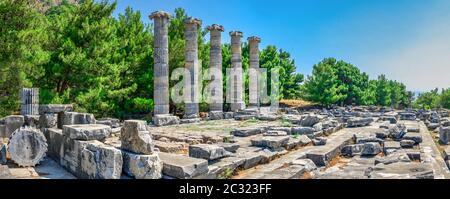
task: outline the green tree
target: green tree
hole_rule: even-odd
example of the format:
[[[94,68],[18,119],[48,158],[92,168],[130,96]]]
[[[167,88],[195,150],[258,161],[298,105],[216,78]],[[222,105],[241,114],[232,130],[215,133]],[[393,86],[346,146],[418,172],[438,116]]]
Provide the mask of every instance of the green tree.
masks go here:
[[[438,88],[436,88],[432,90],[431,91],[419,94],[418,98],[415,100],[414,105],[415,108],[426,109],[436,108],[439,107],[439,95]]]
[[[443,108],[450,109],[450,88],[446,88],[448,89],[443,89],[441,94],[440,97],[440,103]]]
[[[114,114],[118,106],[115,102],[116,99],[121,98],[137,88],[130,87],[121,88],[122,85],[120,80],[122,71],[127,70],[127,65],[116,60],[120,55],[121,52],[117,50],[120,46],[120,42],[116,35],[117,29],[117,21],[112,17],[112,13],[116,7],[116,3],[109,4],[108,2],[95,3],[93,0],[87,0],[79,5],[64,3],[60,6],[54,7],[47,11],[47,15],[50,22],[49,32],[51,44],[47,47],[51,53],[51,58],[49,62],[44,65],[45,73],[45,77],[40,79],[40,86],[48,95],[41,101],[48,103],[58,99],[65,103],[76,103],[78,111],[85,111],[93,113],[98,116],[105,116]]]
[[[304,98],[321,104],[327,106],[334,104],[346,98],[346,95],[342,94],[345,89],[342,85],[339,85],[338,77],[335,70],[333,66],[337,61],[333,58],[327,58],[315,65],[314,64],[312,75],[308,77],[302,89],[304,93]]]
[[[40,65],[48,61],[49,57],[48,53],[42,47],[48,40],[45,30],[47,23],[45,17],[34,8],[32,3],[26,0],[2,0],[0,3],[0,116],[2,116],[13,113],[19,110],[19,93],[21,88],[35,86],[32,81],[37,78],[42,77],[43,73]]]
[[[377,105],[388,106],[392,105],[391,104],[391,88],[390,90],[389,80],[386,78],[384,74],[378,77],[376,89],[376,97]]]

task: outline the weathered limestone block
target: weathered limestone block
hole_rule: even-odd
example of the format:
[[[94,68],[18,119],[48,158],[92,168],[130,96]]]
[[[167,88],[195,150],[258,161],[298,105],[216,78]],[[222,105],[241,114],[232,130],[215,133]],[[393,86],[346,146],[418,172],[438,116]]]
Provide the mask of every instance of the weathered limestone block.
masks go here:
[[[48,148],[48,155],[52,158],[58,162],[60,161],[61,157],[61,150],[63,150],[64,139],[64,135],[61,129],[53,128],[49,128],[44,133],[47,140]]]
[[[78,176],[80,172],[81,158],[81,152],[87,143],[86,141],[72,140],[66,137],[64,137],[64,141],[62,145],[61,153],[60,154],[61,158],[60,160],[60,164],[70,172],[76,176]]]
[[[163,163],[163,174],[169,176],[180,179],[190,179],[208,172],[208,161],[203,159],[193,158],[181,155],[165,153],[161,152],[158,154]]]
[[[395,125],[391,125],[389,128],[389,136],[394,139],[401,139],[406,133],[406,126],[403,124],[397,124]]]
[[[209,114],[209,120],[219,120],[224,119],[224,113],[221,111],[210,111]]]
[[[122,145],[121,144],[122,149],[130,151],[135,153],[142,154],[152,154],[154,151],[154,144],[152,140],[152,137],[149,131],[145,121],[139,120],[126,120],[122,128],[120,138]]]
[[[224,112],[224,119],[230,119],[234,118],[234,112]]]
[[[395,152],[383,157],[375,157],[375,165],[380,164],[384,164],[386,165],[395,163],[400,162],[411,162],[411,160],[407,154],[403,151],[397,151]]]
[[[409,139],[407,140],[401,140],[400,143],[401,147],[406,148],[413,148],[416,143],[414,140],[409,140]]]
[[[440,127],[440,124],[438,123],[430,123],[427,125],[428,129],[433,130],[434,130]]]
[[[102,141],[104,140],[110,135],[111,129],[110,127],[105,125],[99,124],[84,124],[80,125],[64,125],[63,128],[63,134],[68,138],[74,140],[84,140],[82,141],[97,140]]]
[[[189,146],[187,146],[188,144],[184,142],[165,142],[157,140],[154,140],[155,148],[157,148],[160,152],[173,153],[180,153],[184,152],[187,148]]]
[[[380,144],[378,143],[368,142],[370,143],[365,143],[363,149],[361,153],[361,155],[366,156],[371,156],[379,154],[382,150]]]
[[[416,114],[411,112],[401,112],[403,113],[399,113],[401,121],[402,120],[408,120],[412,121],[416,120]]]
[[[14,131],[18,129],[22,126],[24,125],[25,119],[24,121],[24,116],[18,115],[11,115],[0,119],[0,124],[5,126],[3,128],[3,133],[1,129],[0,130],[0,137],[7,138],[9,138]]]
[[[292,165],[296,165],[303,166],[306,170],[306,171],[310,172],[317,169],[317,167],[313,161],[309,159],[296,159],[289,163]]]
[[[269,127],[268,130],[280,131],[284,131],[285,132],[289,135],[293,134],[292,133],[292,127],[286,127],[276,126],[272,126],[274,127]]]
[[[444,159],[446,160],[450,160],[450,146],[447,146],[444,151],[443,153],[444,155]]]
[[[392,153],[397,150],[401,149],[401,144],[400,142],[392,141],[385,141],[384,144],[383,150],[385,154],[389,154]]]
[[[176,116],[171,115],[167,114],[162,114],[158,115],[155,115],[153,118],[153,122],[155,126],[160,126],[175,125],[180,123],[180,119]]]
[[[56,114],[52,113],[44,113],[46,114],[41,114],[39,117],[39,126],[42,128],[52,128],[57,127],[57,119],[58,119]]]
[[[224,149],[224,148],[217,145],[203,144],[198,144],[196,145],[190,145],[189,148],[189,156],[195,158],[199,158],[209,160],[213,160],[225,157],[230,155],[230,153]]]
[[[369,117],[370,118],[365,118],[355,117],[353,118],[349,118],[347,121],[347,127],[358,127],[367,126],[374,121],[374,119]]]
[[[302,126],[307,127],[314,127],[312,126],[320,122],[321,118],[319,116],[315,115],[306,115],[308,116],[303,117],[300,122],[299,124]]]
[[[0,165],[0,179],[13,179],[13,177],[10,171],[8,166],[4,165]]]
[[[355,144],[351,145],[347,145],[343,147],[341,151],[342,155],[350,157],[357,155],[360,155],[364,148],[364,144]]]
[[[389,135],[389,130],[387,129],[380,129],[379,131],[375,132],[375,137],[380,139],[384,139],[388,137]]]
[[[231,133],[233,135],[239,137],[246,137],[254,135],[261,134],[265,132],[265,129],[261,127],[244,127],[246,128],[241,128],[233,130]]]
[[[68,112],[64,112],[62,116],[62,119],[60,123],[58,123],[58,128],[63,128],[64,125],[68,125],[85,124],[95,124],[96,122],[95,118],[93,114],[86,113]]]
[[[434,173],[431,165],[427,164],[420,163],[402,162],[396,162],[398,163],[387,164],[389,165],[381,164],[377,164],[373,169],[371,176],[372,179],[389,179],[387,178],[396,179],[434,179]]]
[[[186,118],[180,119],[180,123],[183,124],[193,123],[197,123],[201,121],[201,118],[197,118],[199,117],[195,118],[191,118],[185,119]]]
[[[121,151],[111,146],[106,145],[96,140],[92,141],[88,141],[84,148],[83,148],[81,152],[80,167],[80,173],[76,176],[80,178],[93,179],[120,179],[122,171],[123,160]]]
[[[397,122],[397,118],[394,116],[383,116],[381,119],[384,121],[389,121],[390,124],[396,124]]]
[[[250,139],[253,146],[263,147],[267,147],[272,149],[276,149],[284,146],[287,145],[287,144],[289,140],[289,136],[265,136],[261,138]]]
[[[281,116],[272,114],[259,114],[257,117],[258,120],[265,121],[275,121],[281,118]]]
[[[208,171],[207,177],[201,177],[201,179],[222,179],[227,176],[222,176],[224,172],[229,171],[235,171],[236,169],[244,164],[245,160],[244,158],[234,157],[225,157],[227,158],[218,159],[210,162],[209,169],[209,173]]]
[[[287,132],[283,131],[271,130],[266,131],[264,134],[263,132],[263,136],[286,136],[288,135]]]
[[[416,145],[417,144],[422,142],[422,138],[421,134],[417,133],[406,133],[403,137],[402,139],[405,140],[411,140],[415,141]]]
[[[312,140],[312,141],[315,146],[319,146],[326,145],[327,141],[327,138],[323,137],[317,137],[313,139]]]
[[[258,178],[259,179],[298,179],[304,174],[306,170],[305,167],[298,165],[288,165],[290,166],[283,167],[273,170],[264,173],[262,177]]]
[[[368,134],[359,135],[355,134],[353,135],[353,139],[357,144],[361,144],[371,142],[383,143],[383,140],[379,138],[376,137],[376,134]]]
[[[73,111],[73,105],[69,104],[48,104],[46,105],[40,105],[39,108],[39,112],[40,114],[44,114],[53,113],[53,114],[63,112],[68,112]]]
[[[447,144],[449,143],[450,135],[450,127],[440,127],[439,132],[440,138],[439,136],[439,141],[443,144]]]
[[[241,154],[238,157],[244,158],[244,164],[242,165],[243,169],[248,169],[256,166],[260,164],[263,160],[263,156],[261,153],[257,152],[249,152]]]
[[[314,133],[315,131],[315,129],[311,127],[292,127],[291,132],[291,133],[295,135],[295,134],[302,135],[310,135]]]
[[[24,167],[29,166],[34,166],[38,164],[44,158],[47,151],[47,142],[45,137],[43,133],[38,129],[25,127],[26,128],[20,128],[13,132],[9,141],[8,148],[9,153],[12,160],[17,164]]]
[[[233,153],[234,153],[239,149],[240,145],[236,143],[218,143],[220,144],[216,144],[221,147],[222,147],[227,151]]]
[[[162,175],[163,164],[159,157],[157,153],[149,155],[142,155],[129,152],[125,151],[122,151],[123,157],[123,171],[128,175],[137,179],[161,179]]]
[[[113,118],[103,118],[96,121],[97,124],[101,124],[109,126],[112,128],[117,128],[121,126],[120,121],[119,119]]]

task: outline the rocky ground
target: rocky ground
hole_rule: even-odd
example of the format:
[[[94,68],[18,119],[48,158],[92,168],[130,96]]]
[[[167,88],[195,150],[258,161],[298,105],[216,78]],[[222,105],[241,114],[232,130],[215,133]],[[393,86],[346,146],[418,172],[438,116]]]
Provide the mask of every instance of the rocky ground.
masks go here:
[[[101,141],[96,143],[88,142],[86,149],[80,150],[97,161],[104,161],[116,166],[120,163],[120,169],[111,176],[100,172],[98,163],[89,163],[98,166],[95,175],[78,169],[71,169],[71,159],[65,163],[57,160],[67,160],[67,154],[52,155],[52,141],[49,141],[49,155],[38,166],[25,168],[19,167],[9,160],[0,174],[4,178],[76,178],[76,176],[85,178],[169,178],[192,178],[213,179],[222,178],[245,179],[408,179],[433,179],[450,178],[448,137],[449,119],[447,111],[390,110],[373,107],[348,107],[326,110],[308,110],[284,109],[277,113],[245,111],[241,113],[235,113],[232,119],[214,120],[204,119],[197,123],[189,123],[158,127],[154,126],[135,127],[125,131],[149,132],[150,137],[136,141],[124,142],[124,128],[137,123],[124,124],[118,121],[110,119],[96,121],[96,126],[91,124],[87,130],[85,126],[59,130],[52,129],[48,131],[63,134],[74,131],[69,136],[75,140],[84,140],[78,133],[80,128],[90,132],[97,132],[107,126],[109,133],[85,134]],[[88,154],[98,151],[111,152],[113,159],[98,160]],[[144,156],[147,160],[146,170],[132,165],[139,163]],[[122,170],[122,159],[116,162],[116,153],[121,151],[124,158]],[[161,161],[160,170],[156,169]],[[78,149],[73,145],[71,150]]]

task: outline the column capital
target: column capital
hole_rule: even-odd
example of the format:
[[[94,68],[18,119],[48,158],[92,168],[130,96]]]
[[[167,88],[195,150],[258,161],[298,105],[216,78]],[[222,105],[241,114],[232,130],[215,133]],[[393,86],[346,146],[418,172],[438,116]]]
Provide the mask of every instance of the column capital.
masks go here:
[[[247,40],[250,42],[255,42],[260,43],[261,41],[261,39],[259,37],[255,36],[251,36],[250,38],[249,36]]]
[[[243,37],[243,32],[239,31],[232,31],[228,34],[231,36]]]
[[[150,19],[161,18],[171,18],[171,16],[168,12],[162,11],[157,11],[153,12],[150,16],[149,15]]]
[[[192,17],[190,17],[186,18],[183,22],[186,24],[196,24],[197,26],[201,26],[202,21],[200,19]]]
[[[211,31],[216,30],[222,32],[224,31],[224,27],[221,25],[215,24],[213,24],[209,26],[208,25],[207,30]]]

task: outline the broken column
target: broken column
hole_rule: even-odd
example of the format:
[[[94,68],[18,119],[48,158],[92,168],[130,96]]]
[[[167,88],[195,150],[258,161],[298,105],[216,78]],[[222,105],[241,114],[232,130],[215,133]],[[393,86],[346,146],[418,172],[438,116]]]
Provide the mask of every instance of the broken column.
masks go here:
[[[154,144],[150,133],[148,130],[147,125],[145,121],[137,120],[126,120],[122,128],[120,138],[123,157],[123,167],[125,172],[128,175],[137,179],[158,179],[162,177],[162,170],[163,168],[162,163],[158,155],[154,150]]]
[[[39,88],[23,88],[21,92],[21,115],[39,115]]]
[[[232,59],[231,57],[232,69],[234,70],[234,74],[230,77],[232,82],[231,89],[231,93],[229,93],[231,96],[231,110],[235,112],[245,109],[244,95],[244,91],[242,63],[242,58],[241,51],[242,53],[241,44],[241,40],[243,33],[239,31],[233,31],[229,33],[231,37],[231,43]]]
[[[43,133],[39,129],[24,127],[26,128],[21,128],[16,130],[12,135],[9,141],[8,146],[8,150],[11,158],[17,165],[25,167],[38,165],[37,164],[44,158],[47,151],[47,141]]]
[[[168,29],[170,14],[166,12],[162,11],[157,11],[150,14],[150,19],[154,20],[154,50],[153,54],[154,62],[154,66],[153,70],[154,74],[154,116],[153,120],[156,126],[160,126],[180,123],[178,117],[173,116],[169,114],[169,60]]]
[[[190,81],[187,81],[187,85],[185,85],[187,98],[186,96],[185,101],[185,113],[183,119],[191,119],[199,117],[199,93],[200,85],[199,87],[200,79],[200,73],[198,59],[198,28],[201,24],[201,20],[194,18],[188,18],[184,20],[185,28],[185,32],[184,32],[186,44],[185,53],[185,68],[189,71],[190,77]]]
[[[222,53],[221,34],[224,30],[223,26],[214,24],[207,28],[210,32],[210,63],[211,83],[211,95],[210,110],[209,117],[214,120],[219,119],[223,119],[223,93],[222,70]]]
[[[258,73],[260,65],[259,64],[259,44],[261,40],[260,38],[254,36],[248,38],[249,45],[250,51],[250,55],[249,59],[250,63],[249,80],[249,107],[252,108],[258,108],[259,106],[259,91],[260,93],[258,86]]]

